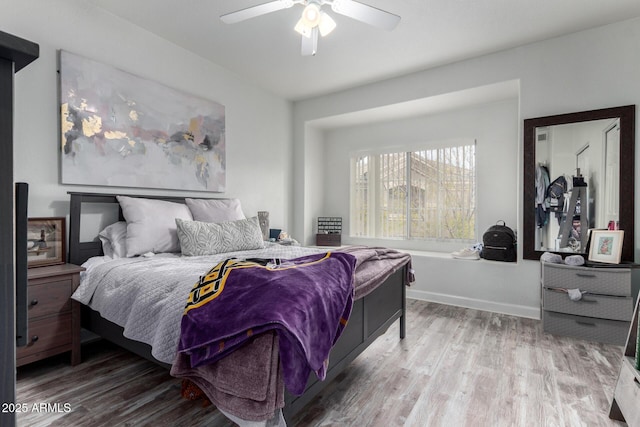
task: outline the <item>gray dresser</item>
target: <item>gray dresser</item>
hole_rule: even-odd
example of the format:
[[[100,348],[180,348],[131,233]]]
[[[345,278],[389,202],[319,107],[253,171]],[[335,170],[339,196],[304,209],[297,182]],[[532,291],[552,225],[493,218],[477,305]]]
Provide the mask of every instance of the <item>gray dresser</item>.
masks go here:
[[[631,268],[593,268],[581,266],[572,266],[542,262],[542,314],[544,331],[556,335],[570,336],[583,339],[618,345],[624,345],[633,314],[634,302],[639,290],[633,284]],[[569,298],[567,290],[576,288],[585,293],[579,301],[573,301]]]

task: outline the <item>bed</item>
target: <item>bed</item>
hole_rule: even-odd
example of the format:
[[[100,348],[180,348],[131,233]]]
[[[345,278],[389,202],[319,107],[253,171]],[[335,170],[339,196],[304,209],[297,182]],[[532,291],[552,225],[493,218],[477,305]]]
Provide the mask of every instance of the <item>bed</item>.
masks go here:
[[[394,266],[382,283],[362,292],[363,296],[354,298],[350,318],[340,337],[331,350],[329,363],[324,381],[319,381],[314,374],[310,375],[302,395],[295,395],[285,392],[283,413],[285,419],[289,420],[308,403],[321,392],[324,387],[344,369],[377,338],[385,332],[399,318],[399,338],[405,338],[405,289],[411,275],[410,258],[398,264],[396,260]],[[97,238],[87,242],[86,235],[81,238],[83,212],[95,213],[106,207],[116,207],[120,221],[124,219],[116,194],[84,193],[70,192],[69,257],[69,262],[79,265],[85,264],[89,260],[98,260],[103,254],[103,245]],[[124,336],[123,327],[106,319],[96,310],[83,305],[82,327],[132,352],[169,368],[171,364],[161,360],[154,356],[151,345]],[[185,203],[185,197],[174,197],[134,195],[130,197]],[[165,261],[159,256],[154,262],[160,264]],[[129,260],[120,261],[120,265],[134,262]]]

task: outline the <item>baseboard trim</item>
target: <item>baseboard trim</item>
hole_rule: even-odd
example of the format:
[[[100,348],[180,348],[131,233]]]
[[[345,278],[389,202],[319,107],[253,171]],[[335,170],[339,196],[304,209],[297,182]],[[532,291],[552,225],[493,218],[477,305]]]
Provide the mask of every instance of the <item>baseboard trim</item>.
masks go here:
[[[540,308],[510,304],[499,303],[485,300],[481,300],[419,290],[407,289],[406,294],[407,298],[444,304],[479,310],[492,312],[539,320],[540,320]]]

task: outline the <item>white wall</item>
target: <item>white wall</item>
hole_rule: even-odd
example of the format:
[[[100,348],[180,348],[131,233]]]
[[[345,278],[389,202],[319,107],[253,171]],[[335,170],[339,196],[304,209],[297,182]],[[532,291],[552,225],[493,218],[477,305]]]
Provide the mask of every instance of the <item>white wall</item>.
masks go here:
[[[509,142],[517,152],[517,168],[510,169],[495,168],[495,179],[515,183],[517,191],[505,195],[493,193],[484,187],[479,188],[480,197],[487,197],[492,202],[506,203],[499,217],[516,218],[518,230],[522,228],[522,121],[527,118],[640,103],[640,18],[627,21],[492,54],[295,103],[293,113],[294,162],[298,165],[308,165],[314,162],[304,135],[307,124],[327,118],[402,103],[511,80],[520,82],[519,113],[508,126],[518,126],[518,137]],[[417,281],[409,292],[409,296],[538,318],[540,301],[539,262],[519,259],[517,264],[502,264],[486,261],[473,262],[454,260],[447,257],[433,257],[416,254],[413,260]],[[307,237],[314,231],[308,227],[310,217],[319,211],[323,202],[309,210],[305,183],[311,180],[331,180],[328,169],[317,176],[310,176],[312,169],[298,166],[294,170],[293,216],[294,220],[293,235]],[[636,233],[636,260],[639,256],[638,243],[640,236]],[[640,223],[640,209],[636,209],[636,223]],[[320,200],[328,200],[327,196],[313,195]],[[489,125],[504,126],[500,121]],[[636,149],[636,165],[640,154]],[[640,171],[636,168],[636,182]]]
[[[40,58],[16,75],[15,85],[14,158],[15,180],[30,183],[29,216],[65,216],[68,212],[68,191],[117,192],[143,194],[181,194],[199,197],[240,197],[246,215],[256,215],[258,210],[269,210],[271,225],[275,228],[289,229],[291,166],[291,103],[244,82],[228,71],[154,35],[80,0],[1,0],[0,5],[0,30],[40,44]],[[226,137],[227,189],[225,193],[188,192],[107,187],[90,187],[59,184],[60,143],[57,66],[59,49],[66,50],[104,63],[179,90],[221,103],[226,107]]]
[[[314,219],[323,215],[331,215],[322,211],[322,204],[318,201],[323,199],[323,195],[326,194],[325,157],[324,135],[322,131],[313,126],[307,126],[305,130],[305,137],[307,153],[307,161],[304,166],[305,176],[304,186],[305,190],[304,200],[305,204],[305,212],[309,213],[305,217],[305,229],[313,230],[314,226]],[[311,234],[305,234],[301,243],[304,245],[312,245],[316,243]],[[293,238],[299,238],[297,234]]]

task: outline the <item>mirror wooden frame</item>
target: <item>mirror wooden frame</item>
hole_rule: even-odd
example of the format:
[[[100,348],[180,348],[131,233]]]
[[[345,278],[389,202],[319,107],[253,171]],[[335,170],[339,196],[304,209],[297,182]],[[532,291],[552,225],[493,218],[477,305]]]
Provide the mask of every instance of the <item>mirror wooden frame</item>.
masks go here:
[[[536,154],[535,149],[535,128],[612,118],[620,118],[620,199],[620,229],[625,231],[621,260],[625,262],[634,262],[634,221],[635,141],[635,105],[624,106],[534,118],[524,120],[523,141],[524,164],[523,234],[523,259],[538,260],[545,251],[535,250],[535,234],[536,224],[534,207],[536,190],[535,179]],[[549,251],[563,255],[572,255],[572,253]]]

